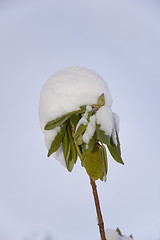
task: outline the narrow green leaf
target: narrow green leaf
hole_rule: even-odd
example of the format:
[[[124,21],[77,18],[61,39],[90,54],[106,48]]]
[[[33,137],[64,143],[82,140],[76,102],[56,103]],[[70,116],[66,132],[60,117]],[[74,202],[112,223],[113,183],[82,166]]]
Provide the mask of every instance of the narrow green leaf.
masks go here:
[[[133,239],[133,235],[132,234],[129,236],[132,240]]]
[[[73,158],[72,157],[71,151],[70,154],[68,162],[68,167],[67,168],[69,172],[71,172],[73,168],[75,163]]]
[[[98,179],[102,176],[104,165],[103,166],[103,161],[101,151],[99,145],[95,144],[93,149],[92,152],[90,152],[86,154],[85,153],[84,164],[85,168],[88,174],[93,180],[97,180]]]
[[[98,140],[103,143],[107,145],[110,145],[110,136],[107,136],[104,131],[100,129],[100,125],[96,123],[96,131]]]
[[[71,153],[71,149],[70,144],[69,142],[67,153],[66,157],[65,161],[66,159],[66,164],[68,171],[72,172],[71,171],[70,163]]]
[[[122,159],[119,151],[117,147],[113,142],[112,138],[111,137],[110,146],[108,144],[107,146],[111,154],[115,161],[118,161],[116,162],[120,163],[124,165],[124,163]]]
[[[101,108],[99,107],[104,106],[105,102],[105,100],[104,93],[102,93],[98,99],[97,102],[98,107]]]
[[[44,129],[46,130],[50,130],[55,128],[56,127],[61,125],[70,117],[68,116],[62,116],[61,118],[57,118],[56,120],[51,121],[47,123]]]
[[[81,145],[83,142],[83,138],[82,134],[78,137],[77,138],[75,141],[76,141],[78,145]]]
[[[77,160],[77,153],[74,142],[71,132],[71,129],[69,125],[68,124],[67,129],[68,137],[71,149],[72,158],[74,162],[75,164]]]
[[[64,137],[62,141],[63,150],[64,156],[66,163],[67,166],[68,160],[67,156],[68,154],[69,142],[67,133],[67,129],[64,134]]]
[[[82,134],[83,134],[87,127],[87,125],[82,124],[80,125],[79,126],[75,134],[75,140]]]
[[[80,106],[81,109],[85,109],[86,111],[86,105],[84,105]]]
[[[53,153],[57,151],[61,144],[64,134],[66,128],[66,124],[64,124],[61,129],[61,130],[57,135],[53,141],[50,148],[48,152],[48,157]]]
[[[70,142],[69,139],[68,132],[66,129],[64,136],[63,141],[62,143],[64,156],[67,168],[68,171],[71,172],[73,168],[74,164],[74,161],[72,157],[71,148]]]
[[[77,130],[76,131],[75,136],[75,140],[82,134],[84,133],[88,125],[89,120],[93,113],[94,112],[90,111],[88,113],[87,119],[87,123],[85,124],[81,124],[79,125]]]
[[[45,127],[44,129],[46,130],[50,130],[56,127],[56,126],[60,126],[62,124],[73,115],[75,114],[79,114],[85,112],[85,109],[81,109],[79,110],[73,111],[66,114],[54,120],[48,122]]]
[[[70,118],[70,120],[73,124],[76,129],[76,127],[81,117],[80,114],[74,114],[76,115],[72,115]]]

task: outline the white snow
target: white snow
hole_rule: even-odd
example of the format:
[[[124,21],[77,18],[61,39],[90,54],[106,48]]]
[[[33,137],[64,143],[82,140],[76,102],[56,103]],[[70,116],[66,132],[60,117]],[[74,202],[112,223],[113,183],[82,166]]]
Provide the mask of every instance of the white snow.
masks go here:
[[[134,240],[130,237],[124,236],[120,236],[116,230],[110,229],[106,229],[105,233],[106,233],[107,240]]]
[[[63,154],[62,145],[61,145],[59,149],[54,153],[53,152],[53,157],[59,161],[65,168],[66,166],[66,164],[65,159]]]
[[[105,98],[105,105],[110,107],[112,103],[112,99],[107,85],[102,78],[93,71],[87,69],[82,67],[70,67],[58,72],[54,75],[50,77],[44,85],[41,93],[40,100],[39,114],[41,126],[43,129],[46,123],[63,115],[69,112],[79,109],[79,107],[83,105],[87,105],[96,104],[99,96],[104,92]]]
[[[53,141],[59,132],[60,132],[61,128],[62,127],[57,126],[59,127],[55,127],[55,128],[48,131],[46,131],[45,138],[45,142],[48,149],[50,148]]]
[[[115,113],[113,111],[113,115],[115,126],[117,133],[119,133],[119,121],[120,123],[119,116]]]
[[[60,129],[61,128],[57,128],[52,130],[44,130],[45,125],[50,121],[54,120],[70,112],[80,109],[80,106],[85,105],[87,106],[86,111],[79,123],[86,125],[87,123],[88,112],[92,110],[90,105],[96,104],[99,97],[103,92],[105,99],[105,104],[99,109],[95,115],[91,117],[85,133],[83,137],[83,141],[88,144],[90,139],[93,135],[95,131],[95,120],[100,125],[100,129],[102,129],[107,135],[111,136],[114,125],[114,116],[111,110],[112,100],[108,87],[104,80],[98,74],[91,70],[81,67],[70,67],[56,73],[47,80],[43,87],[40,98],[39,112],[40,124],[45,136],[45,140],[47,148],[49,149],[53,140]],[[57,152],[52,155],[58,160],[65,166],[65,161],[62,152],[62,147]]]
[[[94,135],[96,126],[95,127],[96,121],[96,116],[94,115],[92,116],[91,116],[86,130],[83,136],[83,142],[84,142],[88,145],[89,142],[93,135]]]
[[[114,144],[117,145],[117,139],[116,132],[119,133],[119,116],[115,113],[113,113],[113,124],[112,137]]]
[[[104,134],[111,136],[113,127],[113,115],[110,107],[108,106],[103,106],[97,111],[96,115],[96,119],[97,123],[101,125],[100,128],[102,130],[106,133]]]
[[[117,140],[116,131],[115,127],[113,127],[112,134],[113,143],[117,146]]]

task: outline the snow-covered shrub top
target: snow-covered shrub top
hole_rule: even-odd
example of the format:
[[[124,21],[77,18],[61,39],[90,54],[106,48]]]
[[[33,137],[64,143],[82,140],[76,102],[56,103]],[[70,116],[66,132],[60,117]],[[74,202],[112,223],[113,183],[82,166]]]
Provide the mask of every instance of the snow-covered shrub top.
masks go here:
[[[77,158],[77,145],[80,150],[82,155],[81,160],[86,156],[86,161],[82,164],[86,169],[88,174],[91,176],[90,169],[95,170],[97,167],[97,159],[90,167],[90,160],[88,160],[88,156],[89,152],[96,151],[98,160],[103,154],[103,158],[107,158],[105,150],[102,146],[104,142],[108,147],[111,154],[115,160],[123,164],[120,155],[120,148],[118,136],[119,126],[119,117],[111,111],[112,99],[107,85],[101,77],[93,71],[87,69],[82,67],[71,67],[58,72],[47,80],[41,92],[39,112],[40,122],[41,127],[45,135],[45,141],[49,151],[48,156],[52,155],[57,159],[71,171]],[[93,177],[94,181],[99,178],[104,179],[107,173],[104,173],[104,166],[102,172]],[[99,147],[102,151],[104,153],[99,153]]]
[[[110,108],[112,103],[112,99],[107,85],[102,78],[93,71],[80,67],[70,67],[58,72],[47,80],[42,90],[40,100],[40,106],[39,110],[40,122],[43,130],[46,123],[50,121],[75,110],[79,109],[80,106],[85,105],[89,105],[96,104],[99,96],[104,92],[105,98],[105,106]]]

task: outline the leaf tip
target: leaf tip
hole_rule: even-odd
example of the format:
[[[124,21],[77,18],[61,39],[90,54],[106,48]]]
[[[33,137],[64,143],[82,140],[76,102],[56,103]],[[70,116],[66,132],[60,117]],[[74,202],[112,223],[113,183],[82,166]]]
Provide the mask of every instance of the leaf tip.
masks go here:
[[[103,92],[99,97],[97,101],[97,104],[99,107],[104,106],[105,102],[105,97]]]
[[[48,152],[47,157],[50,157],[52,155],[49,153]]]
[[[48,130],[47,125],[47,123],[44,128],[44,130]]]
[[[123,166],[124,164],[123,159],[121,163]]]

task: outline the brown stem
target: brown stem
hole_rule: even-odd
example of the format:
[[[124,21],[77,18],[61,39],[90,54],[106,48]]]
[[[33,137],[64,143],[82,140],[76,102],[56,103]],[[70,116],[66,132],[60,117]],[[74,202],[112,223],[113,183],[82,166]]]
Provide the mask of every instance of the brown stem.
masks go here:
[[[107,240],[105,236],[104,226],[101,210],[99,200],[97,189],[95,181],[91,178],[90,177],[90,181],[92,188],[93,194],[96,208],[98,220],[99,229],[101,238],[101,240]],[[80,159],[81,159],[82,162],[82,154],[78,145],[76,141],[74,141],[76,149]],[[73,140],[75,136],[75,128],[72,122],[71,121],[72,132]]]
[[[104,226],[101,210],[98,196],[97,187],[95,181],[91,178],[90,177],[90,181],[92,188],[93,194],[96,208],[98,220],[99,229],[101,238],[101,240],[107,240],[105,236]]]

